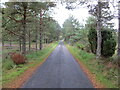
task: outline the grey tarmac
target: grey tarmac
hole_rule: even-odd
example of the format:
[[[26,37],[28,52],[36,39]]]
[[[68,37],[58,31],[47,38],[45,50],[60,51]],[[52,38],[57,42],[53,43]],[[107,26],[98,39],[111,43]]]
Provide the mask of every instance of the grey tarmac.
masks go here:
[[[65,46],[61,41],[58,46],[56,48],[47,59],[36,71],[29,80],[26,81],[21,88],[94,88],[91,82],[88,78],[86,74],[84,73],[80,67],[80,66],[73,57]]]

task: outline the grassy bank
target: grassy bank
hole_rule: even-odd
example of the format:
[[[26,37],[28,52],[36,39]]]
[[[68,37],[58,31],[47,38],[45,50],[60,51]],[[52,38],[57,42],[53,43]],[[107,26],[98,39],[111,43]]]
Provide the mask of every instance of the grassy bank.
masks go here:
[[[96,76],[97,77],[95,77],[97,81],[101,83],[107,88],[117,88],[118,86],[118,77],[117,79],[118,75],[118,71],[117,73],[118,70],[114,68],[107,68],[105,64],[101,63],[99,65],[97,60],[95,60],[95,55],[91,53],[88,53],[84,51],[77,48],[78,47],[68,45],[66,44],[67,47],[74,57],[76,57],[76,59],[80,60],[87,68],[90,72]]]
[[[37,65],[43,62],[46,57],[54,50],[57,45],[57,41],[56,43],[52,43],[47,46],[41,50],[36,52],[32,52],[26,55],[27,59],[27,63],[26,64],[16,65],[14,64],[10,58],[7,59],[3,61],[3,72],[2,70],[3,74],[2,77],[2,81],[3,85],[4,85],[10,82],[22,74],[28,69]]]

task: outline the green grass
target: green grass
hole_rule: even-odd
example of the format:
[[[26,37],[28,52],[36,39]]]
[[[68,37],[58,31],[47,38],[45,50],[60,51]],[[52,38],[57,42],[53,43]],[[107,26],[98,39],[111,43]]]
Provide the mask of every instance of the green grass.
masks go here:
[[[112,68],[108,69],[110,70],[106,69],[106,68],[104,64],[98,64],[98,62],[95,58],[95,55],[91,53],[88,53],[84,51],[77,48],[78,47],[68,45],[66,44],[67,47],[74,57],[75,57],[79,60],[86,65],[86,66],[90,71],[91,73],[95,74],[97,80],[108,88],[118,88],[118,81],[116,80],[118,80],[115,76],[115,74],[118,75],[117,73],[117,69],[115,70]]]
[[[3,66],[2,64],[3,70],[2,81],[3,85],[10,82],[18,76],[22,74],[24,72],[31,67],[36,65],[42,62],[43,62],[44,59],[54,50],[57,45],[57,41],[56,43],[52,43],[48,46],[45,48],[41,50],[36,52],[32,52],[26,55],[27,59],[27,63],[26,64],[16,65],[14,64],[10,58],[7,59],[3,61]]]

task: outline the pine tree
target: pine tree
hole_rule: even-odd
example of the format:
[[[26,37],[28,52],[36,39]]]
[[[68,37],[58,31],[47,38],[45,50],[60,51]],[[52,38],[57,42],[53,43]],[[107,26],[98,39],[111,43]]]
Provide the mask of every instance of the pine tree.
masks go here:
[[[101,56],[101,44],[102,40],[101,29],[102,25],[101,24],[101,2],[98,1],[98,6],[97,19],[98,17],[97,26],[97,46],[96,57],[98,60]]]
[[[29,6],[28,2],[7,2],[6,4],[5,2],[6,8],[7,8],[5,14],[6,12],[6,17],[7,17],[11,20],[17,23],[18,25],[19,23],[22,24],[21,30],[22,34],[17,36],[21,36],[22,44],[22,54],[25,55],[26,53],[26,34],[27,32],[26,27],[27,19],[28,15],[27,17],[28,11],[28,4]],[[21,17],[22,16],[24,17]]]
[[[42,47],[43,33],[43,18],[48,10],[49,10],[49,8],[53,7],[56,5],[52,2],[35,2],[37,3],[33,3],[33,8],[32,9],[36,12],[39,17],[39,48],[41,51]],[[35,6],[37,7],[34,7]]]
[[[118,34],[118,52],[117,50],[118,56],[118,62],[120,67],[120,7],[118,7],[118,19],[119,23]],[[118,2],[119,4],[120,6],[120,1]]]
[[[101,44],[102,38],[101,33],[101,29],[104,28],[112,27],[112,23],[106,23],[113,19],[113,15],[109,14],[112,12],[108,9],[111,8],[109,6],[109,2],[102,2],[99,0],[98,0],[98,4],[92,7],[93,6],[88,6],[93,8],[90,8],[89,12],[91,12],[89,13],[97,18],[97,28],[96,26],[97,34],[97,48],[96,57],[98,60],[101,56]]]

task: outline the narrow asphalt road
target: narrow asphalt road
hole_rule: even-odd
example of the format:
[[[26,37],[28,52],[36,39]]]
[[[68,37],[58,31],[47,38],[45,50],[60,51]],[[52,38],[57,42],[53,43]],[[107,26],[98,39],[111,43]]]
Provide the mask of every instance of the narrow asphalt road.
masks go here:
[[[93,88],[92,83],[91,83],[86,75],[82,70],[79,65],[75,60],[72,55],[71,55],[67,49],[63,44],[62,42],[61,42],[52,53],[48,58],[38,69],[28,81],[26,81],[22,87],[23,88]]]

